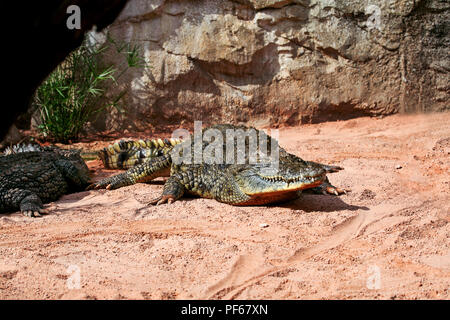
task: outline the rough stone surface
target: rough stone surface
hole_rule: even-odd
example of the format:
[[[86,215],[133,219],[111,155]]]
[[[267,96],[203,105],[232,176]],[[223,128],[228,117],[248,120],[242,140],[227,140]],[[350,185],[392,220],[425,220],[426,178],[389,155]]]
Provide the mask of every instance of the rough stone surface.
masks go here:
[[[432,0],[321,0],[227,0],[190,0],[180,1],[158,0],[130,0],[119,18],[108,29],[111,35],[140,43],[151,68],[135,71],[121,80],[129,88],[125,100],[126,118],[112,113],[97,123],[98,128],[118,129],[132,125],[134,130],[144,129],[149,125],[158,126],[202,120],[206,124],[222,121],[251,124],[258,127],[312,123],[329,120],[341,120],[364,115],[384,115],[398,112],[437,111],[449,109],[450,34],[449,29],[449,1]]]

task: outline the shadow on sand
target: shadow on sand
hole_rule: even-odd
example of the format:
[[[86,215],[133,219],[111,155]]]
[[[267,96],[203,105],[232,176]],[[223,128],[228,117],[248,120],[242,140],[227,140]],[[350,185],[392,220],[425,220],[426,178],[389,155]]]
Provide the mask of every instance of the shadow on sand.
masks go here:
[[[312,212],[317,211],[330,212],[346,210],[355,211],[359,210],[363,210],[367,211],[370,208],[363,206],[349,205],[343,201],[340,197],[332,195],[305,194],[304,194],[302,194],[298,199],[294,200],[284,203],[278,204],[277,206],[290,209],[297,210],[302,210],[306,212]]]

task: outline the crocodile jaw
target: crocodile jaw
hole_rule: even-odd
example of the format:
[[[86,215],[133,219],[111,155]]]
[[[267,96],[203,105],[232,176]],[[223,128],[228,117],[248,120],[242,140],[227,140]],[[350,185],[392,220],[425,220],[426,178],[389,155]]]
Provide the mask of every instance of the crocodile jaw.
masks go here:
[[[257,205],[285,201],[292,199],[297,198],[301,190],[317,187],[323,183],[326,178],[326,172],[323,168],[313,165],[300,168],[281,169],[277,174],[265,174],[260,169],[255,167],[242,170],[234,176],[237,185],[241,193],[245,194],[247,199],[235,205]]]
[[[316,187],[322,184],[325,178],[324,174],[314,177],[306,177],[301,180],[293,182],[274,181],[268,181],[256,178],[244,185],[239,186],[241,192],[245,193],[248,198],[233,205],[243,206],[252,205],[265,205],[265,204],[282,202],[292,200],[298,198],[301,190]]]
[[[315,176],[300,176],[295,178],[289,179],[283,179],[285,180],[274,178],[267,179],[260,177],[256,176],[252,178],[246,180],[245,184],[240,184],[240,190],[249,196],[252,196],[266,194],[281,194],[287,192],[297,191],[315,187],[323,183],[325,178],[325,174],[319,174]]]

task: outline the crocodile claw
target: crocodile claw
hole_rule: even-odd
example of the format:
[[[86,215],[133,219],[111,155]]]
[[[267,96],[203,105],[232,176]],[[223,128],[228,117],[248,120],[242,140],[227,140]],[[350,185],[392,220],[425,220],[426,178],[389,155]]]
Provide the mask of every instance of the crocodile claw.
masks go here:
[[[85,190],[87,191],[92,190],[96,188],[96,184],[94,183],[89,185],[88,185]]]
[[[31,210],[26,210],[22,211],[22,214],[27,217],[40,217],[44,214],[48,214],[49,212],[45,209],[40,208],[36,208]]]
[[[108,178],[89,185],[86,189],[87,190],[93,190],[106,189],[111,190],[112,188],[111,184]]]
[[[171,195],[164,195],[150,201],[149,204],[150,205],[160,205],[165,203],[170,204],[171,204],[176,201],[174,197]]]
[[[328,186],[321,186],[322,190],[322,192],[324,195],[331,194],[338,196],[341,194],[346,194],[351,190],[348,190],[332,186],[332,185]]]
[[[344,189],[337,187],[336,187],[329,183],[328,179],[326,179],[326,181],[319,186],[317,187],[306,190],[316,194],[330,195],[334,195],[338,196],[342,194],[346,194],[352,190],[348,189]]]

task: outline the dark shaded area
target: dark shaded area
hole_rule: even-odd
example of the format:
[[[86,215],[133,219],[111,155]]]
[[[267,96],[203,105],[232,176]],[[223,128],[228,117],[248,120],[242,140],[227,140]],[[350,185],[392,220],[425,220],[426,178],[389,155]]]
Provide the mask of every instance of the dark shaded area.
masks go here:
[[[239,64],[224,60],[216,62],[210,62],[192,59],[197,66],[206,73],[212,75],[214,79],[223,81],[234,86],[259,85],[265,85],[271,82],[280,69],[280,65],[278,60],[277,47],[275,44],[271,43],[255,52],[250,62],[243,64]]]
[[[332,212],[346,210],[353,211],[362,210],[366,211],[370,209],[365,206],[350,205],[346,203],[339,197],[332,195],[326,195],[306,194],[304,193],[296,200],[286,203],[280,206],[283,207],[288,208],[296,210],[302,210],[306,212],[314,212],[318,211],[327,212]]]
[[[314,111],[309,120],[310,123],[317,123],[330,121],[347,120],[359,117],[370,116],[374,115],[368,110],[358,108],[358,105],[351,102],[344,102],[338,105],[335,105],[328,102],[321,102],[318,106],[317,110]]]
[[[9,64],[6,73],[2,74],[6,82],[5,95],[10,97],[8,103],[4,103],[3,112],[0,122],[0,141],[4,138],[10,126],[20,114],[26,112],[30,104],[31,99],[37,87],[59,63],[63,61],[66,56],[80,45],[83,39],[85,32],[91,30],[94,25],[100,30],[112,23],[122,10],[128,0],[72,0],[68,1],[49,0],[45,1],[26,2],[16,1],[2,12],[10,15],[2,18],[7,28],[2,29],[8,32],[3,51],[5,55],[4,63]],[[69,5],[79,5],[81,12],[81,28],[71,30],[66,27],[67,20],[71,14],[66,13]]]

